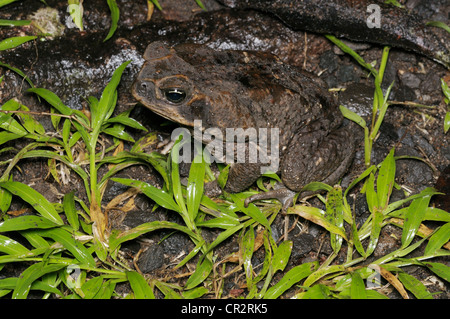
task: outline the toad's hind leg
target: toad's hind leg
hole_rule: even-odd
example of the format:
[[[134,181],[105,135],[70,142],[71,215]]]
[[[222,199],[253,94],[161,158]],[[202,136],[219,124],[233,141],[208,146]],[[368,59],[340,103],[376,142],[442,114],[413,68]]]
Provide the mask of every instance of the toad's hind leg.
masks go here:
[[[290,142],[286,151],[283,156],[281,166],[281,174],[284,187],[251,196],[245,201],[246,205],[253,201],[265,199],[278,199],[283,205],[283,212],[285,212],[289,206],[293,205],[296,192],[300,192],[304,186],[313,181],[318,181],[330,184],[334,184],[341,178],[348,168],[353,160],[354,148],[354,141],[348,128],[344,127],[327,134],[325,130],[306,130],[295,135]]]
[[[281,165],[281,174],[284,185],[290,189],[298,192],[307,184],[314,181],[318,181],[330,184],[336,183],[345,173],[353,160],[354,152],[354,140],[348,127],[342,127],[327,134],[322,131],[311,131],[298,134],[290,141],[287,152],[284,156]]]

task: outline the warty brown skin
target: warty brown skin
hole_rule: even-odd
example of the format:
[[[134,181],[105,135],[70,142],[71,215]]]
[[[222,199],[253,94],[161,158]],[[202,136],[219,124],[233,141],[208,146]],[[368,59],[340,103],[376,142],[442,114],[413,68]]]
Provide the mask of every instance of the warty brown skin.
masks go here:
[[[327,91],[326,86],[320,79],[297,68],[284,64],[271,54],[256,52],[234,51],[216,51],[201,45],[185,44],[170,48],[159,42],[154,42],[148,46],[144,56],[146,61],[133,86],[132,91],[135,98],[144,105],[156,113],[172,121],[192,127],[195,120],[201,120],[204,129],[217,128],[225,134],[225,128],[254,128],[258,131],[263,128],[279,128],[279,152],[281,177],[284,185],[290,190],[297,192],[310,182],[315,181],[334,183],[342,176],[352,161],[354,150],[353,139],[347,128],[341,126],[343,119],[333,96]],[[229,175],[225,190],[231,192],[239,192],[250,186],[261,174],[261,163],[233,163],[230,168]],[[173,91],[184,94],[175,104],[169,93]]]

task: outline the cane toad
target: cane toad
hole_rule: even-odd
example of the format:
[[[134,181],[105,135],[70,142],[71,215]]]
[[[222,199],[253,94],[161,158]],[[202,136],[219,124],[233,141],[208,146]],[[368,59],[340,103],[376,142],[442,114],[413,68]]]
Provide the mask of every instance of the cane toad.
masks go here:
[[[273,55],[260,52],[228,51],[216,51],[205,46],[194,44],[182,44],[172,48],[166,47],[162,42],[154,42],[147,47],[144,57],[146,61],[132,87],[132,93],[137,100],[156,113],[168,119],[190,127],[194,126],[194,120],[201,120],[202,132],[215,128],[225,136],[227,128],[246,133],[253,128],[258,134],[254,135],[248,134],[240,141],[252,155],[250,145],[260,132],[268,132],[267,136],[278,137],[278,141],[268,137],[268,157],[279,160],[279,171],[285,188],[270,191],[250,199],[278,198],[287,206],[292,204],[293,195],[311,181],[322,181],[326,183],[335,183],[347,169],[353,158],[354,148],[352,136],[348,129],[342,126],[343,117],[333,96],[327,91],[326,86],[320,79],[299,69],[282,63]],[[225,191],[232,192],[240,192],[249,187],[262,173],[262,167],[268,166],[260,161],[251,161],[248,151],[244,162],[235,161],[231,164]]]

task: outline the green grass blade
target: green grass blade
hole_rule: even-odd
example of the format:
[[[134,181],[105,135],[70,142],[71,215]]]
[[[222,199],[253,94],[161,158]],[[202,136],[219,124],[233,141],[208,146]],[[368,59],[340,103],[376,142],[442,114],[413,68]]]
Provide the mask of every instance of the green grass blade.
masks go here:
[[[202,154],[198,154],[191,165],[188,180],[188,184],[186,190],[186,195],[187,207],[190,220],[194,221],[197,216],[202,198],[204,189],[204,181],[206,169],[206,163],[203,159]]]
[[[309,276],[316,270],[318,266],[318,262],[312,262],[308,263],[305,263],[301,265],[295,267],[288,271],[279,282],[267,290],[267,291],[264,295],[263,299],[275,299],[282,295],[284,292],[303,279]]]
[[[253,286],[253,267],[251,262],[253,254],[255,240],[254,227],[249,227],[249,228],[242,237],[241,243],[240,244],[241,248],[240,249],[242,253],[242,261],[246,278],[247,286],[250,291]]]
[[[412,276],[404,272],[399,272],[398,275],[399,280],[400,280],[406,289],[413,293],[416,298],[419,299],[433,299],[433,297],[427,289],[424,284],[422,284],[419,280]]]
[[[24,72],[19,69],[12,66],[8,64],[1,62],[0,63],[0,67],[4,67],[11,70],[19,75],[24,78],[31,87],[34,87],[34,85],[31,80],[30,80],[28,76],[26,76]]]
[[[30,251],[28,249],[16,241],[8,237],[1,235],[0,236],[0,251],[9,255],[19,255],[26,254]]]
[[[59,112],[64,115],[72,115],[73,111],[68,107],[64,104],[58,96],[52,92],[46,89],[42,88],[32,88],[27,90],[27,92],[35,93],[44,99]]]
[[[132,289],[134,293],[135,299],[155,299],[155,297],[151,288],[144,277],[138,273],[134,271],[127,271],[126,273],[128,281],[129,281]]]
[[[366,122],[362,117],[355,113],[350,110],[344,106],[340,105],[340,110],[344,117],[354,122],[363,128],[367,127],[367,123]]]
[[[6,26],[10,27],[21,26],[28,25],[32,22],[29,20],[12,20],[0,19],[0,26]]]
[[[0,232],[17,231],[29,229],[42,229],[53,228],[61,225],[56,224],[48,219],[43,217],[30,215],[28,216],[20,216],[15,218],[11,218],[0,223]]]
[[[378,205],[383,208],[388,205],[389,198],[391,194],[394,183],[395,174],[395,170],[396,166],[394,156],[394,149],[392,149],[382,163],[379,171],[377,181],[377,185]]]
[[[431,194],[427,194],[428,188],[421,192],[426,195],[424,196],[413,200],[408,209],[405,215],[405,220],[402,235],[402,246],[403,248],[409,245],[412,241],[424,217],[431,198]]]
[[[64,264],[45,264],[43,261],[38,263],[34,264],[27,268],[21,275],[18,280],[15,288],[13,292],[12,299],[26,299],[27,296],[34,281],[46,274],[58,271],[67,266]]]
[[[442,278],[448,282],[450,282],[450,267],[441,263],[429,262],[424,262],[425,266],[437,275]]]
[[[13,37],[5,39],[1,41],[0,42],[0,51],[2,51],[14,48],[21,45],[22,44],[35,39],[38,37],[34,36],[20,36],[18,37]]]
[[[186,290],[191,289],[195,287],[201,283],[208,277],[211,272],[213,267],[213,263],[208,258],[204,258],[202,262],[200,259],[200,264],[197,264],[197,267],[193,274],[190,276],[186,283],[185,288]]]
[[[283,271],[286,266],[291,254],[293,243],[292,241],[283,241],[278,247],[274,253],[273,255],[271,265],[272,263],[272,274],[273,274],[279,270]]]
[[[329,222],[339,228],[344,232],[343,226],[344,218],[344,214],[342,192],[342,187],[335,187],[327,194],[326,207],[326,217]],[[342,237],[338,235],[331,233],[330,238],[331,244],[333,251],[337,253],[340,249],[342,244]]]
[[[64,195],[63,202],[63,208],[68,222],[72,227],[76,232],[78,230],[80,225],[77,212],[76,210],[74,196],[74,191],[73,191]]]
[[[61,228],[56,228],[52,229],[40,230],[33,231],[37,234],[43,237],[52,239],[56,242],[59,242],[66,249],[71,252],[76,259],[82,264],[91,267],[95,267],[95,261],[93,257],[89,251],[81,242],[74,238],[72,234],[65,230]]]
[[[442,226],[430,237],[427,245],[425,249],[425,255],[430,255],[436,252],[436,250],[440,249],[443,244],[447,243],[450,239],[450,223],[447,223]]]
[[[143,192],[147,196],[153,200],[159,205],[167,209],[175,211],[180,213],[180,209],[174,200],[172,195],[147,183],[141,181],[129,179],[119,178],[112,178],[112,180],[117,182],[128,186],[137,188]]]
[[[119,9],[115,0],[107,0],[108,5],[111,13],[111,26],[109,31],[105,39],[104,38],[104,42],[111,38],[114,34],[117,28],[120,15],[120,13]]]
[[[363,279],[361,277],[358,272],[354,272],[351,276],[352,280],[350,288],[350,295],[351,299],[367,299],[367,296]]]
[[[111,115],[115,105],[117,98],[117,94],[116,89],[120,81],[122,74],[124,70],[131,61],[127,61],[123,63],[115,70],[111,79],[103,91],[97,107],[95,112],[92,113],[91,127],[94,131],[99,130],[104,123]]]
[[[47,201],[45,197],[38,192],[27,185],[19,182],[9,181],[7,182],[0,182],[0,187],[6,189],[14,195],[18,196],[22,199],[27,202],[37,211],[44,217],[55,223],[59,225],[63,225],[63,221],[56,211],[53,205]]]

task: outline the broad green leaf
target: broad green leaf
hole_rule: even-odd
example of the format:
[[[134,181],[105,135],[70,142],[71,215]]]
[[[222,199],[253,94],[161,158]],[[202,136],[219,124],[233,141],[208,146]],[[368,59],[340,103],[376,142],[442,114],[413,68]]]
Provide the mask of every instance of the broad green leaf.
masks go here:
[[[155,284],[158,289],[163,293],[165,297],[164,299],[181,299],[184,298],[169,286],[171,285],[160,281],[155,281]]]
[[[338,227],[337,227],[328,221],[325,216],[325,212],[315,207],[311,207],[302,205],[298,205],[288,208],[287,214],[296,214],[310,221],[323,227],[329,231],[342,237],[347,240],[346,234]]]
[[[209,292],[209,291],[207,288],[203,287],[199,287],[186,291],[182,292],[182,294],[183,298],[188,299],[196,299],[201,297],[205,294]]]
[[[125,131],[123,126],[121,125],[115,125],[115,126],[102,129],[102,133],[104,133],[112,136],[116,138],[130,142],[134,142],[134,139]]]
[[[204,180],[206,168],[206,163],[203,159],[202,154],[198,154],[191,165],[188,180],[188,184],[186,188],[186,196],[187,206],[189,217],[192,222],[196,218],[198,213],[201,200],[203,195],[204,185]]]
[[[385,208],[388,204],[389,198],[391,194],[394,183],[395,174],[395,170],[396,166],[394,156],[394,149],[392,149],[382,163],[378,175],[377,182],[377,186],[378,204],[380,208]]]
[[[244,202],[247,195],[243,193],[239,193],[235,194],[230,194],[231,199],[232,199],[239,209],[241,211],[268,229],[271,228],[267,219],[258,207],[251,203],[246,207],[244,206]]]
[[[12,198],[12,194],[8,191],[6,189],[0,188],[0,210],[2,213],[6,213],[9,209],[11,204]],[[1,132],[0,134],[1,136]]]
[[[8,237],[1,235],[0,236],[0,252],[2,252],[11,255],[17,255],[26,254],[30,251],[22,245],[16,241]]]
[[[336,186],[327,194],[326,207],[326,219],[332,224],[339,228],[344,232],[343,225],[344,217],[343,202],[342,193],[342,189],[340,186]],[[333,251],[337,253],[340,249],[342,244],[342,237],[338,235],[331,233],[330,238],[331,244]]]
[[[432,295],[430,293],[427,289],[424,284],[422,284],[419,280],[412,276],[404,272],[399,272],[398,275],[399,280],[400,280],[406,289],[413,293],[416,298],[419,299],[433,299]]]
[[[74,192],[75,191],[73,191],[64,195],[63,202],[63,208],[68,222],[72,227],[76,232],[78,230],[80,225],[77,212],[75,207]]]
[[[52,92],[46,89],[42,88],[32,88],[27,90],[27,92],[35,93],[44,99],[59,112],[64,115],[72,115],[73,111],[68,107],[64,104],[58,96]]]
[[[345,266],[341,265],[332,265],[330,266],[324,267],[314,272],[308,276],[303,285],[307,287],[309,287],[315,282],[324,276],[328,275],[329,274],[333,274],[337,272],[340,272],[345,271]]]
[[[425,195],[424,197],[418,198],[412,201],[405,215],[405,220],[402,235],[402,247],[408,246],[411,242],[416,234],[419,227],[424,217],[432,195]],[[426,194],[427,189],[421,192]]]
[[[112,123],[116,123],[131,127],[135,129],[137,129],[142,130],[147,132],[148,130],[142,125],[139,122],[132,118],[128,117],[129,113],[129,111],[120,114],[112,118],[108,119],[105,123],[107,124]]]
[[[363,279],[361,277],[358,272],[354,272],[353,274],[352,272],[352,279],[350,289],[350,293],[351,299],[367,299],[367,296]]]
[[[367,257],[372,254],[372,253],[375,249],[377,245],[382,226],[382,223],[384,219],[384,215],[376,209],[372,215],[371,231],[370,236],[370,240],[368,246],[366,250],[366,254],[365,256]]]
[[[342,105],[339,106],[341,112],[344,117],[354,122],[363,128],[367,127],[366,121],[360,116]]]
[[[429,255],[434,253],[436,250],[441,248],[441,246],[448,242],[450,239],[450,223],[446,223],[437,230],[429,239],[429,241],[425,249],[425,255]]]
[[[155,299],[155,297],[151,288],[146,280],[143,276],[138,273],[134,271],[127,271],[126,273],[128,281],[129,281],[132,289],[134,293],[135,299]]]
[[[159,205],[167,209],[175,211],[180,213],[180,209],[174,200],[172,195],[147,183],[141,181],[129,179],[119,178],[112,178],[112,180],[117,182],[128,186],[137,188],[143,192],[147,196],[153,200]]]
[[[253,267],[251,262],[253,254],[255,240],[254,227],[249,227],[249,228],[242,237],[240,248],[242,256],[242,261],[245,273],[246,278],[247,286],[249,290],[253,287]]]
[[[34,232],[39,235],[46,238],[50,238],[59,243],[66,249],[72,253],[73,255],[81,264],[93,267],[95,266],[95,261],[89,250],[78,240],[74,238],[72,234],[62,228],[53,228],[55,229],[35,230]]]
[[[0,19],[0,26],[10,26],[8,27],[21,26],[28,25],[32,22],[29,20],[10,20]],[[14,1],[16,0],[12,0]]]
[[[18,280],[12,296],[13,299],[26,299],[27,296],[34,281],[48,273],[50,273],[58,271],[67,266],[64,264],[47,264],[43,262],[39,262],[32,265],[25,270],[20,276]]]
[[[0,41],[0,51],[2,51],[14,48],[26,42],[33,40],[37,38],[36,36],[21,36],[17,37],[14,37],[8,38],[4,40]]]
[[[425,262],[424,265],[437,275],[442,278],[448,282],[450,282],[450,267],[441,263],[429,262]]]
[[[193,274],[190,276],[186,283],[185,288],[186,289],[191,289],[195,287],[201,283],[208,277],[212,270],[213,266],[212,262],[211,262],[207,257],[203,259],[200,264],[197,264],[197,267]]]
[[[369,177],[365,185],[366,187],[366,199],[368,206],[370,212],[373,213],[374,210],[379,207],[378,198],[378,196],[375,190],[375,177],[373,173],[370,173]]]
[[[22,199],[27,202],[37,211],[44,217],[55,223],[59,225],[63,225],[63,221],[56,211],[53,205],[47,201],[43,195],[38,192],[27,185],[19,182],[9,181],[7,182],[0,182],[0,187],[6,189],[14,195],[18,196]]]
[[[18,0],[0,0],[0,7],[2,7],[6,5],[14,2]]]
[[[278,247],[274,253],[272,259],[272,274],[279,270],[283,271],[286,266],[291,254],[293,243],[292,241],[283,241]]]
[[[115,0],[107,0],[108,5],[111,13],[111,25],[108,34],[104,40],[104,42],[111,38],[115,32],[117,28],[120,15],[120,13],[119,9]]]
[[[34,229],[38,228],[42,229],[53,228],[61,225],[56,224],[48,219],[43,217],[30,215],[22,216],[10,218],[0,223],[0,232],[17,231],[29,229]]]
[[[103,282],[103,276],[98,276],[86,281],[81,287],[81,291],[82,291],[84,295],[83,298],[86,299],[93,299],[100,290],[102,286]]]
[[[311,262],[309,263],[305,263],[301,265],[295,267],[288,271],[283,277],[280,281],[270,288],[267,291],[264,295],[263,299],[275,299],[282,295],[284,292],[303,279],[307,277],[312,274],[312,272],[316,270],[318,266],[318,262]]]
[[[302,293],[299,297],[302,299],[329,299],[331,294],[331,292],[330,288],[322,284],[317,284],[310,288],[304,293]]]

